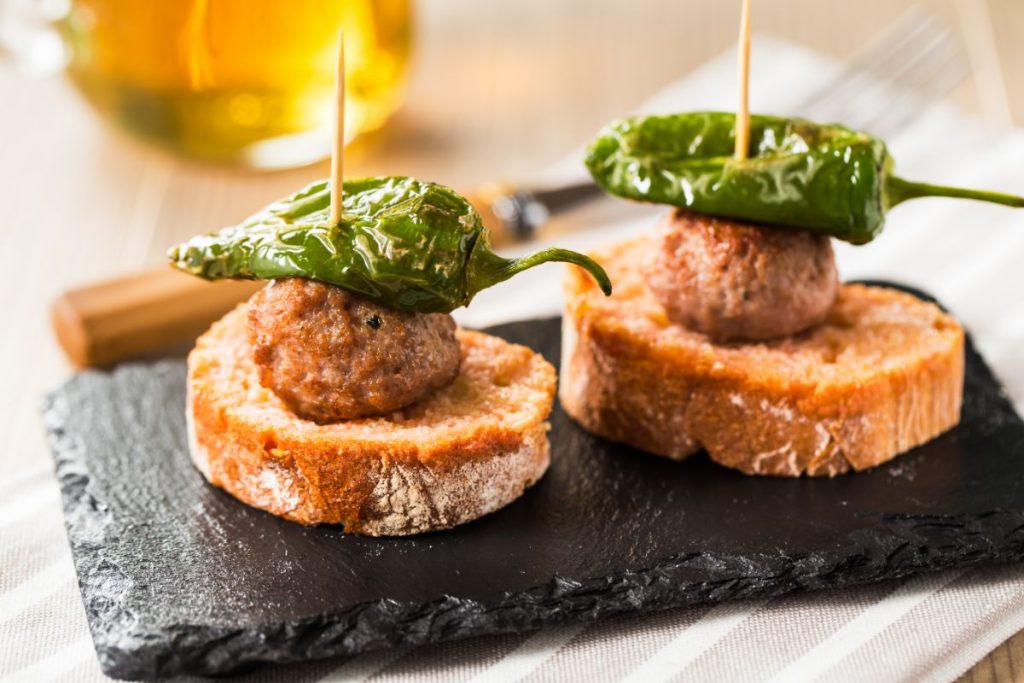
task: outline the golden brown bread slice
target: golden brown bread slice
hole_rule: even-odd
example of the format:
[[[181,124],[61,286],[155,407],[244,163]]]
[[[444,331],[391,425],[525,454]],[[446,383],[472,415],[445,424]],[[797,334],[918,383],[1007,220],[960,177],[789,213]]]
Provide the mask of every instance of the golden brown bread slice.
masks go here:
[[[338,523],[349,532],[370,535],[402,535],[449,528],[506,506],[543,475],[549,463],[548,418],[553,400],[556,378],[553,367],[530,349],[478,332],[458,331],[462,354],[460,372],[453,383],[407,409],[384,416],[320,425],[296,417],[274,393],[260,385],[246,334],[246,307],[244,303],[212,326],[198,341],[188,360],[188,415],[193,462],[208,480],[248,504],[303,524]]]
[[[764,343],[713,343],[704,336],[671,323],[644,285],[641,267],[650,253],[649,238],[638,238],[593,254],[615,282],[615,294],[606,300],[583,273],[572,267],[566,281],[567,308],[563,323],[563,354],[560,399],[567,412],[595,434],[673,459],[682,459],[705,447],[713,461],[752,474],[787,476],[821,476],[871,468],[937,436],[959,422],[964,372],[964,334],[960,325],[936,306],[896,290],[845,284],[825,325],[797,336]]]

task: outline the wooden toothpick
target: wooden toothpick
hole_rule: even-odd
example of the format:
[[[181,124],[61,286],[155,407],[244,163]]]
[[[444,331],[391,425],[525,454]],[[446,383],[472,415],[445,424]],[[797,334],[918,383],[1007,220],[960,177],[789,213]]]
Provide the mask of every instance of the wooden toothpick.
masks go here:
[[[742,0],[742,4],[738,50],[738,79],[739,93],[736,117],[735,144],[735,158],[739,160],[745,160],[748,154],[750,127],[749,98],[750,25],[750,0]]]
[[[335,78],[335,89],[333,139],[331,162],[331,196],[330,201],[329,224],[334,227],[341,225],[342,219],[343,177],[343,159],[345,143],[344,125],[345,121],[345,71],[344,48],[344,33],[340,31],[338,40],[337,63]]]

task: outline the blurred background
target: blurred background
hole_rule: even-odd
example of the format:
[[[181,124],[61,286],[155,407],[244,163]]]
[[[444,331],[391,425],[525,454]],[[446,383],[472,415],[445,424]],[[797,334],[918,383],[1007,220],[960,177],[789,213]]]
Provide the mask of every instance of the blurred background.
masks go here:
[[[0,41],[16,59],[0,63],[0,121],[5,151],[0,170],[4,205],[17,208],[36,199],[27,174],[35,172],[52,179],[80,174],[76,189],[89,195],[62,201],[88,236],[131,234],[120,258],[105,253],[102,269],[123,269],[158,260],[169,241],[238,219],[260,204],[327,172],[326,163],[284,173],[253,175],[251,167],[302,165],[324,154],[335,34],[340,25],[348,30],[348,134],[364,131],[346,157],[350,174],[401,173],[420,175],[460,187],[489,181],[526,178],[581,145],[605,122],[632,109],[656,91],[735,43],[738,3],[703,0],[642,0],[626,3],[603,0],[497,0],[470,4],[447,0],[300,0],[288,3],[232,0],[0,0]],[[776,37],[842,59],[850,57],[916,5],[953,31],[972,68],[947,98],[996,127],[1024,121],[1024,48],[1013,36],[1024,35],[1024,4],[1016,0],[865,0],[855,3],[802,0],[756,0],[754,35]],[[41,14],[35,28],[54,18],[69,58],[68,78],[40,75],[59,65],[51,36],[31,41],[24,28],[33,12]],[[188,157],[219,161],[215,166],[188,163]],[[255,152],[245,144],[273,138]],[[156,151],[161,148],[177,153],[184,161]],[[760,75],[755,51],[752,77]],[[140,233],[155,237],[145,247]]]

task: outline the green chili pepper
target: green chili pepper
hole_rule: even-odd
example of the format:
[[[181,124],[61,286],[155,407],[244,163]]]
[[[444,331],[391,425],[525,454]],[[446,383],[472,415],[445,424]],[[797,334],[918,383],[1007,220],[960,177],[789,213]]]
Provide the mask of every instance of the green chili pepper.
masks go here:
[[[596,182],[609,192],[630,199],[679,206],[703,213],[767,224],[792,227],[825,234],[856,244],[868,243],[882,231],[885,211],[908,199],[929,196],[961,197],[1024,208],[1024,198],[1000,193],[944,187],[906,181],[890,174],[893,161],[881,139],[837,125],[820,125],[805,120],[752,115],[749,159],[737,160],[733,156],[735,116],[729,113],[700,112],[657,116],[637,116],[613,123],[589,147],[585,162]]]
[[[294,195],[269,206],[237,226],[195,238],[168,251],[173,266],[203,278],[270,279],[299,276],[333,284],[398,310],[417,312],[447,312],[469,303],[476,293],[535,265],[556,261],[573,263],[589,270],[607,295],[612,287],[605,272],[594,260],[570,250],[550,248],[519,259],[506,259],[492,252],[480,217],[466,199],[447,187],[406,177],[377,177],[345,181],[342,224],[335,227],[327,225],[331,189],[327,181],[315,182]]]

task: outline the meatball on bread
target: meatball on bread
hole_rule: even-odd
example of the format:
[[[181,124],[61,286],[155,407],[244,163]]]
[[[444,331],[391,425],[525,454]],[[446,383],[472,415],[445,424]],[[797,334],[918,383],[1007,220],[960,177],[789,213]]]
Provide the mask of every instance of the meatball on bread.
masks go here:
[[[247,315],[249,340],[259,372],[260,383],[277,393],[299,417],[322,423],[389,413],[419,400],[452,382],[460,367],[460,345],[455,334],[456,324],[450,315],[439,313],[411,313],[392,310],[335,286],[311,280],[292,278],[272,281],[250,298]]]
[[[563,408],[589,432],[679,461],[704,449],[713,461],[753,475],[828,476],[877,466],[953,427],[959,420],[964,368],[964,332],[958,323],[932,304],[896,290],[858,285],[841,285],[824,321],[802,334],[758,341],[719,341],[672,321],[647,284],[641,265],[658,245],[652,237],[641,237],[592,254],[604,265],[617,288],[611,298],[603,300],[580,273],[569,272],[565,285],[567,304],[563,322],[560,398]]]
[[[249,505],[303,524],[342,524],[347,532],[376,536],[409,534],[453,527],[508,505],[544,475],[549,463],[548,422],[557,379],[553,367],[530,349],[478,332],[458,330],[460,362],[455,380],[411,406],[382,415],[322,424],[299,418],[282,398],[261,383],[246,325],[249,304],[242,304],[200,337],[188,360],[187,408],[193,462],[208,480]]]
[[[236,277],[271,280],[269,284],[202,334],[188,358],[187,413],[192,461],[207,480],[248,504],[301,524],[341,524],[347,532],[378,536],[405,535],[450,528],[508,505],[543,476],[549,464],[548,419],[555,394],[556,372],[537,352],[486,334],[458,329],[448,312],[467,303],[477,291],[544,261],[567,261],[583,265],[610,292],[607,276],[595,262],[577,253],[553,248],[513,261],[491,253],[479,217],[465,199],[444,187],[407,178],[373,178],[346,182],[342,224],[325,226],[330,187],[321,181],[267,208],[240,225],[194,239],[170,251],[174,266],[205,278]]]
[[[599,186],[625,199],[668,205],[671,211],[653,233],[593,253],[616,282],[616,294],[605,300],[575,270],[567,275],[560,390],[562,407],[592,433],[679,461],[704,448],[714,462],[754,475],[827,476],[874,467],[948,430],[959,422],[964,378],[964,331],[957,321],[934,305],[894,289],[839,284],[830,239],[865,245],[881,232],[886,211],[906,200],[928,196],[967,197],[1021,208],[1024,197],[914,183],[892,175],[893,161],[881,139],[837,125],[822,125],[800,119],[751,115],[747,150],[737,149],[737,117],[729,113],[697,112],[627,118],[607,126],[588,149],[585,163]]]

